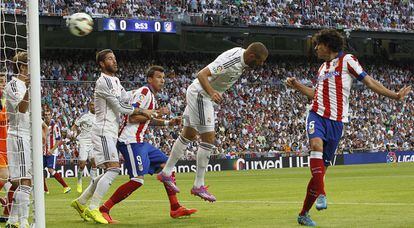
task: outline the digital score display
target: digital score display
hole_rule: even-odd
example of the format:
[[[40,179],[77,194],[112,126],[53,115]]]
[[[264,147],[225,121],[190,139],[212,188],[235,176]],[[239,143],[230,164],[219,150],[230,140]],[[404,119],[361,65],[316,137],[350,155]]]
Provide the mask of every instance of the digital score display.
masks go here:
[[[163,21],[153,21],[133,19],[123,19],[105,18],[103,21],[103,31],[117,31],[121,32],[125,31],[130,32],[141,32],[162,33],[176,33],[176,26],[175,22]]]

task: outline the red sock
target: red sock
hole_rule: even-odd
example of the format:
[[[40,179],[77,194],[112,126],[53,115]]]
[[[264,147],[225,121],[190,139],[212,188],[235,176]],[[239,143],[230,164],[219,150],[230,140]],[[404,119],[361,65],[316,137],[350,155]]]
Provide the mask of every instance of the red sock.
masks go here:
[[[168,196],[170,203],[170,209],[172,210],[176,210],[180,207],[182,206],[179,203],[175,192],[169,189],[169,188],[164,182],[164,186]],[[175,173],[172,173],[172,176],[175,177]],[[175,184],[175,181],[174,182]]]
[[[323,194],[321,195],[325,195],[324,187],[324,183],[325,167],[323,159],[321,159],[311,158],[310,161],[311,172],[314,180],[314,189],[318,195]]]
[[[44,176],[44,192],[48,192],[47,181],[46,183],[46,179]]]
[[[100,211],[102,212],[106,212],[108,213],[113,206],[118,203],[125,199],[132,193],[141,186],[143,185],[137,181],[131,180],[130,181],[120,186],[106,202],[100,207]]]
[[[325,195],[324,186],[324,180],[325,168],[324,164],[323,159],[310,158],[310,167],[312,175],[312,177],[308,185],[307,190],[306,198],[305,198],[302,210],[299,215],[303,215],[311,209],[318,196],[321,194]]]
[[[7,194],[8,204],[4,211],[4,214],[9,214],[11,211],[12,206],[13,202],[14,193],[16,189],[17,188],[13,185],[12,185],[9,190]],[[6,210],[7,207],[7,212]]]
[[[53,175],[56,180],[64,187],[68,187],[66,183],[63,179],[60,173],[56,172],[55,173],[54,175]]]
[[[306,197],[304,201],[302,210],[299,215],[303,215],[309,211],[312,207],[318,196],[315,190],[314,189],[314,178],[312,177],[309,182],[307,188],[307,192]]]

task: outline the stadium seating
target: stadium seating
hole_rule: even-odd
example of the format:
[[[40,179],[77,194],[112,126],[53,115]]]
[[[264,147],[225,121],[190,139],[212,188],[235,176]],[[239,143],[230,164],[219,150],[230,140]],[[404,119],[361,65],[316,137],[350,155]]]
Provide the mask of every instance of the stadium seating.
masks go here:
[[[94,0],[90,1],[82,0],[54,0],[52,1],[39,1],[42,9],[40,11],[41,15],[50,16],[68,15],[77,12],[85,12],[97,17],[116,17],[150,19],[160,19],[177,20],[192,24],[227,25],[260,25],[269,26],[308,27],[319,28],[323,27],[350,28],[357,30],[388,31],[414,31],[414,1],[404,0],[397,1],[391,0],[370,0],[366,1],[356,0],[330,0],[326,1],[306,0],[271,0],[267,1],[239,0],[195,0],[179,1],[175,0],[159,1],[125,0]],[[17,0],[3,0],[7,12],[11,13],[15,9],[19,12],[24,12],[25,5],[23,1]]]

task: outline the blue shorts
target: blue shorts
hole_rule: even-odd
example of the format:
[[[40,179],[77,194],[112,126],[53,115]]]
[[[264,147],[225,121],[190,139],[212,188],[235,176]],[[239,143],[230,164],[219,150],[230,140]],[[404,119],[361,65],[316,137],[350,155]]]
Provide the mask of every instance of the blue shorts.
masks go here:
[[[46,167],[51,169],[55,169],[56,161],[57,156],[53,155],[43,155],[43,165],[45,169]]]
[[[306,129],[309,140],[313,138],[321,138],[323,141],[323,157],[325,165],[329,166],[332,159],[333,159],[341,138],[343,134],[343,123],[338,121],[331,120],[323,117],[312,111],[310,111],[307,118]]]
[[[143,143],[138,143],[126,144],[119,142],[117,146],[119,150],[123,156],[125,160],[125,165],[128,171],[130,178],[141,176],[148,174],[152,175],[156,170],[160,168],[161,164],[166,163],[168,158],[162,151],[150,144],[145,142]]]

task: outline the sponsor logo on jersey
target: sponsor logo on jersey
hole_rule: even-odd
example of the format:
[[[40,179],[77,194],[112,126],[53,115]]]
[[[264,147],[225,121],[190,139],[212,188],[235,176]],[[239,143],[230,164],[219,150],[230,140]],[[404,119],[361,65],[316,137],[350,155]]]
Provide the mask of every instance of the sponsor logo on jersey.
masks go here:
[[[332,71],[334,72],[329,72],[325,74],[320,76],[318,80],[320,81],[324,81],[326,79],[333,77],[340,76],[340,72],[336,71]]]

